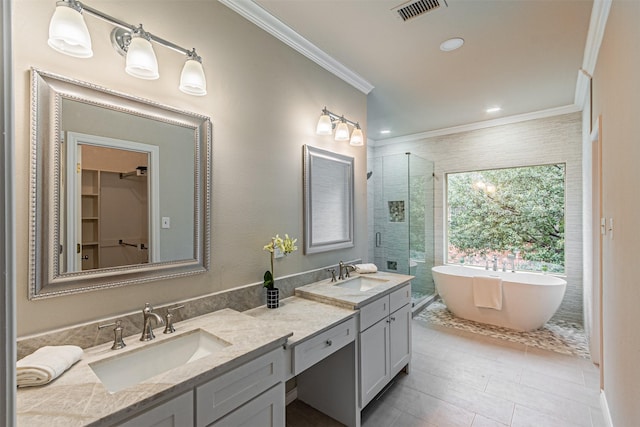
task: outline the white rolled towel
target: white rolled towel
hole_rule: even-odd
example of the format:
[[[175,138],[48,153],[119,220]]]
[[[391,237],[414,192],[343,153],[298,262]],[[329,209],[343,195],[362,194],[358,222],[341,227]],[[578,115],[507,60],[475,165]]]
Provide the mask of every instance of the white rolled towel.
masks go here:
[[[372,273],[376,273],[378,270],[376,265],[372,263],[367,263],[365,264],[356,264],[355,266],[355,270],[356,272],[361,274]]]
[[[18,387],[37,386],[47,384],[59,376],[75,363],[82,358],[83,351],[79,346],[65,345],[63,346],[45,346],[37,350],[33,353],[17,361],[16,368],[17,383]]]

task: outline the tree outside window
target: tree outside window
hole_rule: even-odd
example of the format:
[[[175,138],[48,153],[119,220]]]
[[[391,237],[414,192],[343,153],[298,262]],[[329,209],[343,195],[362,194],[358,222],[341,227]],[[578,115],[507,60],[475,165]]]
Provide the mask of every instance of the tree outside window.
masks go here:
[[[564,273],[565,205],[565,164],[545,165],[447,174],[448,208],[448,262],[491,267],[495,256],[499,268],[535,271]]]

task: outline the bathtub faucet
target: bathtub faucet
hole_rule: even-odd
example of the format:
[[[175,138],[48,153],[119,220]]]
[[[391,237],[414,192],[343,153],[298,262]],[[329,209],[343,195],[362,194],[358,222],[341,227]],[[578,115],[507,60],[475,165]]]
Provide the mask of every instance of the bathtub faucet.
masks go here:
[[[493,258],[492,267],[493,271],[497,271],[498,269],[498,259],[496,255],[494,255]]]

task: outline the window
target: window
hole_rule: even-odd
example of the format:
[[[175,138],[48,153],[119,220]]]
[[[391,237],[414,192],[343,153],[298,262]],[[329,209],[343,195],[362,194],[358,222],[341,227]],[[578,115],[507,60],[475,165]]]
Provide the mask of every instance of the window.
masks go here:
[[[565,164],[545,165],[447,174],[448,232],[448,263],[462,264],[492,268],[495,261],[498,268],[564,273],[565,205]]]

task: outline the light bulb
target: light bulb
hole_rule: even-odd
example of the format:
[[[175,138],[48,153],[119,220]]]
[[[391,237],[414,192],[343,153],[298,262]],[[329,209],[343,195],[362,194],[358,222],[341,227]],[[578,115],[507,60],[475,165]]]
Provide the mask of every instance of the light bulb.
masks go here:
[[[154,50],[149,40],[148,40],[138,33],[133,33],[130,43],[127,50],[125,71],[132,76],[143,79],[154,80],[159,78],[158,65]]]
[[[55,50],[59,52],[73,57],[84,58],[88,58],[93,56],[91,40],[88,29],[80,11],[65,3],[59,2],[51,19],[49,27],[49,32],[48,45]]]
[[[181,73],[179,89],[183,92],[192,95],[199,96],[203,96],[207,94],[206,85],[206,79],[201,62],[193,58],[188,58],[185,63]]]
[[[332,133],[333,128],[330,116],[327,114],[323,113],[320,117],[317,125],[316,134],[321,135],[331,135]]]
[[[349,130],[346,122],[342,121],[338,124],[338,125],[336,129],[335,136],[335,140],[338,141],[345,141],[349,140]]]
[[[364,142],[363,133],[358,124],[351,134],[350,145],[355,146],[362,146]]]

